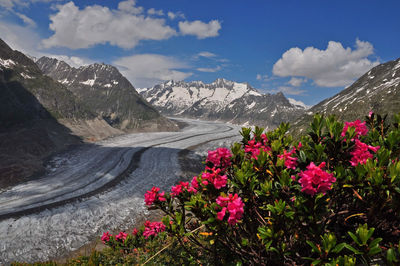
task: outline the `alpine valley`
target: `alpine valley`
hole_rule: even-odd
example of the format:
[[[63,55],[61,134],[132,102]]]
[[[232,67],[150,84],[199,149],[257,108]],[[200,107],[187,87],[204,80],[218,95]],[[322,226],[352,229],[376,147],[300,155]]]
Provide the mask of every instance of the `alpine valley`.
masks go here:
[[[78,69],[71,68],[65,63],[54,59],[42,58],[36,63],[29,57],[18,51],[12,50],[5,42],[0,39],[0,187],[6,187],[30,179],[36,174],[43,173],[44,169],[43,164],[47,157],[54,153],[62,151],[71,146],[87,141],[91,142],[127,132],[136,131],[164,131],[177,130],[176,124],[162,116],[139,95],[131,84],[113,67],[105,65],[96,64]],[[63,82],[56,81],[58,76],[63,76]],[[54,75],[55,79],[44,74]]]
[[[286,98],[281,92],[274,94],[262,94],[248,84],[235,82],[220,78],[211,83],[206,84],[200,81],[186,82],[181,81],[177,82],[171,80],[148,89],[140,89],[139,91],[144,98],[151,104],[155,106],[162,114],[199,119],[224,121],[244,125],[259,125],[271,130],[284,121],[292,122],[299,118],[306,111],[306,106],[297,103],[291,99]]]

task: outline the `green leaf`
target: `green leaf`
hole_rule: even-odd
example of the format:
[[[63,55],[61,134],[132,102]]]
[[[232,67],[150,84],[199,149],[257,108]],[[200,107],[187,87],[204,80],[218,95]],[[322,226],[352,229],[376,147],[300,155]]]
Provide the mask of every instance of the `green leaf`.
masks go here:
[[[396,261],[397,261],[396,258],[394,250],[391,248],[390,247],[387,251],[386,257],[387,261],[388,261],[392,263]]]
[[[348,232],[348,233],[353,240],[354,240],[354,242],[360,246],[361,246],[361,244],[359,240],[356,235],[355,236],[352,232]]]
[[[382,238],[377,238],[373,240],[369,245],[370,248],[377,246],[378,246],[379,242],[383,241],[382,240]]]
[[[368,255],[374,255],[379,253],[383,250],[378,246],[371,248],[368,253]]]
[[[315,260],[312,262],[312,265],[317,265],[321,263],[321,260],[319,259]]]
[[[341,243],[339,244],[333,249],[332,250],[333,253],[337,253],[341,252],[341,250],[345,247],[345,243]]]
[[[344,247],[349,250],[353,252],[354,254],[359,255],[363,254],[363,253],[350,245],[346,243],[344,243]]]
[[[313,252],[320,254],[321,254],[320,248],[319,250],[318,247],[312,242],[308,240],[306,240],[307,244],[312,248]]]

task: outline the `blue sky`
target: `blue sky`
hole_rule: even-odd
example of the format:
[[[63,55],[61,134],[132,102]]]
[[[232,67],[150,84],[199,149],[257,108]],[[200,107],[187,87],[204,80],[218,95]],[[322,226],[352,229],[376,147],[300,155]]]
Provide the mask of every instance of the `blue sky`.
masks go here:
[[[209,83],[220,77],[240,82],[247,82],[260,91],[274,93],[281,90],[286,96],[312,105],[340,91],[377,64],[400,58],[400,1],[359,0],[355,1],[314,1],[220,0],[216,1],[174,0],[83,0],[0,0],[0,37],[13,48],[37,57],[45,55],[59,58],[74,66],[98,62],[115,65],[137,87],[148,87],[169,79],[190,81],[199,80]]]

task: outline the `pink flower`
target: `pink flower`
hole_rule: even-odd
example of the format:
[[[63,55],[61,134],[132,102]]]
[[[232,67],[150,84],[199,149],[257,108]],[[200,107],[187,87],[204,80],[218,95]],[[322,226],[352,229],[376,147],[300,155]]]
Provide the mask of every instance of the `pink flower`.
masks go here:
[[[132,234],[132,235],[136,236],[138,233],[138,229],[136,228],[134,228]]]
[[[192,190],[189,191],[189,184],[188,182],[183,182],[181,181],[178,185],[171,187],[171,196],[173,197],[177,196],[183,192],[184,190],[188,190],[187,191],[191,192]]]
[[[351,165],[355,166],[359,164],[366,164],[366,162],[369,158],[373,158],[373,155],[368,151],[370,150],[376,153],[379,150],[380,146],[376,146],[376,147],[368,145],[356,139],[355,142],[355,147],[351,154],[353,156],[350,161]]]
[[[348,127],[353,127],[355,128],[355,132],[356,134],[354,138],[357,139],[362,135],[367,135],[368,131],[367,126],[366,128],[365,122],[361,122],[360,120],[355,120],[357,121],[349,122],[345,122],[345,125],[341,134],[342,138],[343,137],[345,136],[348,129]]]
[[[312,196],[318,193],[324,193],[331,189],[331,185],[337,180],[333,175],[322,170],[325,166],[325,162],[323,162],[317,167],[312,161],[305,172],[304,170],[299,174],[300,178],[298,181],[302,186],[302,190],[301,191],[306,193]]]
[[[110,241],[110,237],[112,237],[112,235],[107,231],[105,234],[104,232],[101,238],[101,240],[104,244],[109,241]]]
[[[372,110],[370,110],[368,116],[370,119],[374,113]]]
[[[244,204],[239,196],[236,193],[235,195],[229,194],[228,197],[224,197],[220,196],[216,199],[217,204],[221,206],[222,210],[221,211],[217,213],[217,219],[222,220],[223,220],[227,209],[229,213],[228,222],[229,225],[234,225],[238,222],[236,221],[242,218],[244,211],[243,206],[244,208]]]
[[[286,167],[290,169],[295,169],[297,165],[297,158],[291,156],[296,152],[296,148],[294,146],[292,150],[293,151],[287,152],[285,149],[283,155],[278,155],[279,158],[283,160]]]
[[[224,207],[223,207],[221,211],[217,213],[217,219],[222,221],[226,213],[226,209],[228,208]]]
[[[206,160],[208,162],[210,162],[214,164],[214,166],[223,168],[224,169],[230,165],[231,165],[231,161],[230,160],[232,156],[232,155],[229,149],[225,148],[217,148],[216,150],[212,151],[208,151],[208,156]]]
[[[205,172],[202,174],[202,178],[205,180],[207,180],[213,184],[216,189],[221,189],[221,188],[226,186],[227,182],[227,176],[225,175],[220,175],[220,174],[222,170],[219,168],[216,169],[215,167],[211,168],[206,168],[211,172]]]
[[[268,140],[265,134],[261,134],[262,142],[256,142],[256,140],[254,139],[250,140],[246,146],[245,147],[245,152],[250,153],[252,154],[251,158],[257,159],[259,154],[260,154],[260,149],[261,149],[266,152],[271,150],[271,149],[268,145],[267,147],[267,142]]]
[[[123,241],[127,238],[127,234],[123,232],[120,232],[119,234],[115,236],[115,239],[118,241],[125,242]]]
[[[151,206],[154,202],[158,200],[158,201],[163,202],[161,201],[166,201],[165,196],[164,198],[165,192],[163,192],[159,193],[160,189],[161,188],[155,187],[152,188],[152,189],[145,194],[145,203],[147,206]]]
[[[146,221],[144,225],[145,227],[143,234],[143,235],[145,238],[146,239],[151,236],[155,236],[159,234],[158,233],[165,231],[166,227],[165,226],[162,222],[154,222]]]

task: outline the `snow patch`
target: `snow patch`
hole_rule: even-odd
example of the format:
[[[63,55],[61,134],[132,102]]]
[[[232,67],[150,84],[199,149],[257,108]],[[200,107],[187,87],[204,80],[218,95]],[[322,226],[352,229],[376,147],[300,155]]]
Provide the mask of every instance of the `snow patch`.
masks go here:
[[[5,60],[0,58],[0,65],[4,67],[9,68],[15,65],[17,64],[12,60],[10,59]]]
[[[35,78],[27,74],[22,72],[23,73],[20,73],[23,78],[27,79],[31,79]]]
[[[288,99],[290,103],[291,104],[295,106],[305,108],[303,109],[308,109],[311,107],[307,105],[302,102],[303,101],[296,100],[292,98],[288,98]]]
[[[252,109],[256,104],[257,103],[253,101],[250,105],[246,106],[246,109]]]

